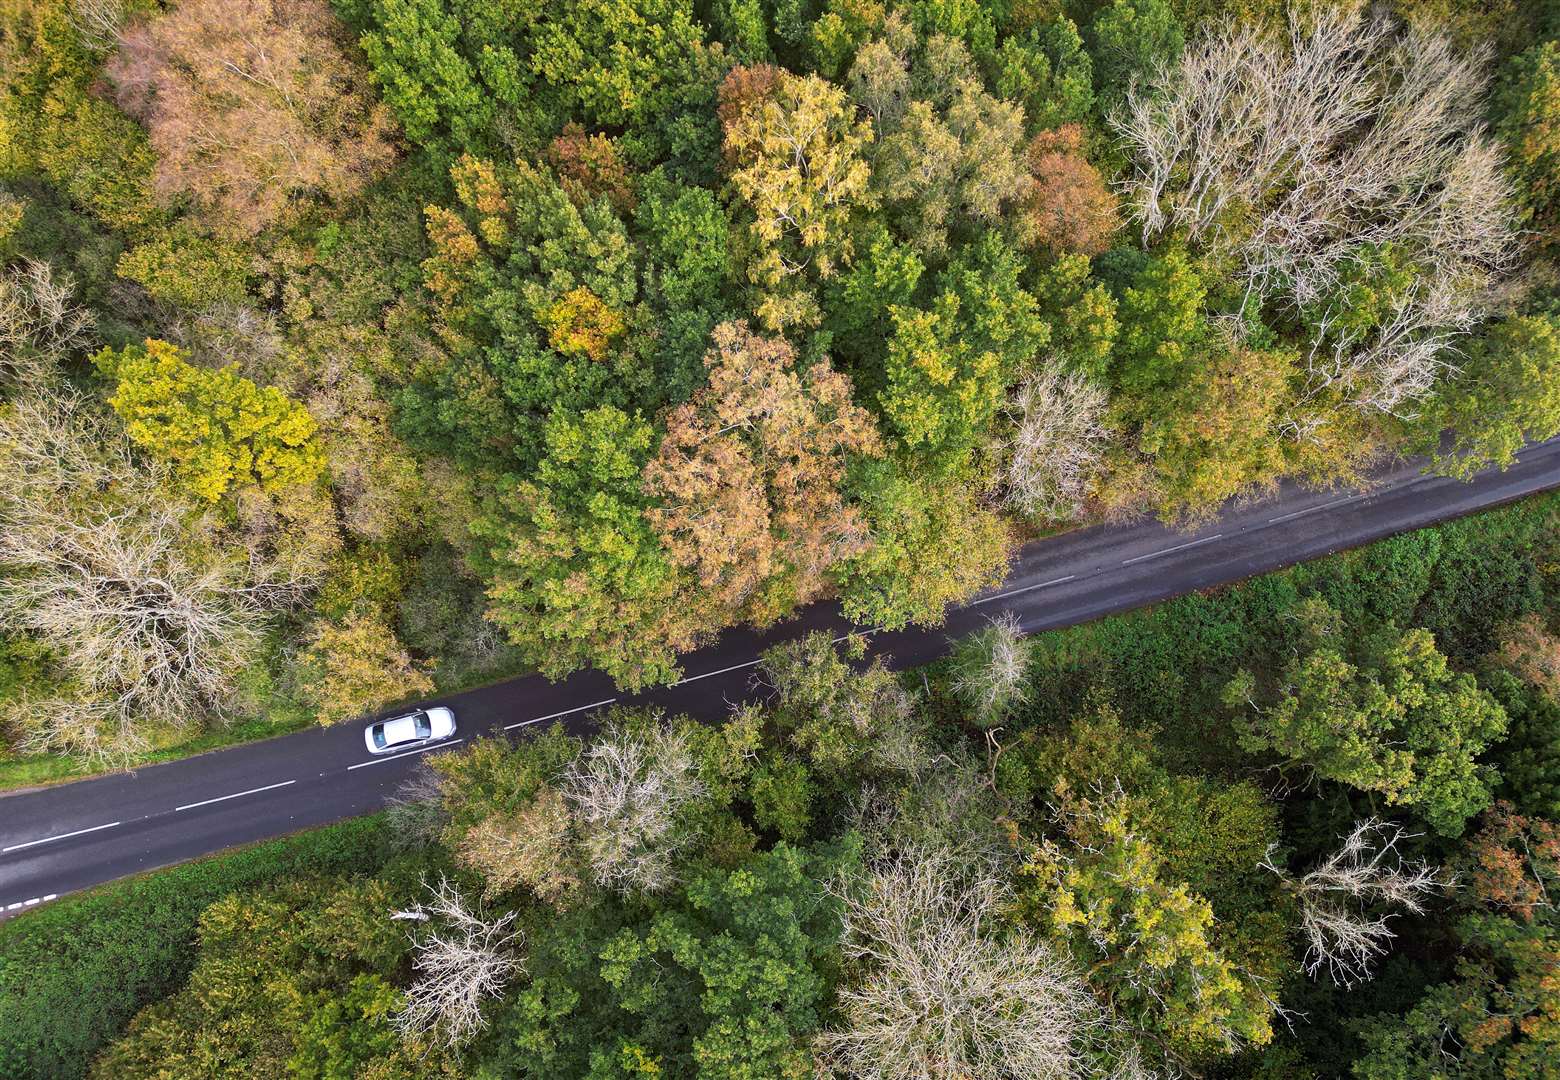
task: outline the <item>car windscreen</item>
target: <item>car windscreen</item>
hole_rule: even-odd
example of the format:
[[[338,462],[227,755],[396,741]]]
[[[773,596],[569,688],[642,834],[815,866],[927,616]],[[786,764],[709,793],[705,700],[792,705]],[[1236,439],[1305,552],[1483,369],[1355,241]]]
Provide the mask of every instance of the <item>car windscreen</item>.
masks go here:
[[[376,725],[372,730],[372,736],[375,746],[381,748],[386,745],[385,731],[382,725]]]
[[[414,726],[417,737],[422,738],[429,737],[432,733],[431,723],[428,717],[425,713],[419,713],[413,718]]]

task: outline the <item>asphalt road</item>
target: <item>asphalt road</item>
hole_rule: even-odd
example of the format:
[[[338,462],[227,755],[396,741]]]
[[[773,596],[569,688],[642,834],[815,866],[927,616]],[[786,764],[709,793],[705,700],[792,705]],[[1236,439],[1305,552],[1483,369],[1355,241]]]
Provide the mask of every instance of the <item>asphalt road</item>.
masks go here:
[[[123,773],[0,797],[0,917],[18,913],[72,891],[238,845],[374,811],[418,765],[420,751],[375,758],[365,752],[362,722],[307,731]],[[1197,532],[1178,532],[1153,521],[1087,528],[1033,543],[1020,553],[1005,584],[954,610],[943,628],[876,634],[871,645],[897,666],[917,666],[945,652],[951,639],[977,628],[999,611],[1013,611],[1027,632],[1064,626],[1238,580],[1379,538],[1473,512],[1560,485],[1560,438],[1527,448],[1508,471],[1483,474],[1468,484],[1422,474],[1412,462],[1382,472],[1369,490],[1314,492],[1287,485],[1272,499],[1231,509]],[[817,604],[766,633],[734,629],[710,647],[685,657],[682,682],[639,695],[620,695],[608,678],[590,671],[553,684],[538,676],[514,679],[438,700],[456,710],[458,737],[429,752],[465,744],[478,735],[556,722],[578,732],[589,729],[592,712],[610,703],[653,704],[705,719],[723,716],[733,704],[753,695],[752,676],[758,653],[775,642],[821,628],[841,635],[850,628],[834,604]]]

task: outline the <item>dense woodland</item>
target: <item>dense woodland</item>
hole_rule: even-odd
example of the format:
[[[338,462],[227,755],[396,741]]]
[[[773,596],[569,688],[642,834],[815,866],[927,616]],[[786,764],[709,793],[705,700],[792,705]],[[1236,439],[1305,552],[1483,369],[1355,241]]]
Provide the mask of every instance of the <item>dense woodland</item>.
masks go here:
[[[1387,453],[1431,450],[1456,473],[1507,461],[1523,440],[1560,430],[1560,349],[1552,271],[1560,77],[1552,4],[1415,0],[1372,6],[1192,0],[913,0],[577,0],[504,4],[417,0],[6,0],[0,10],[0,700],[14,779],[137,760],[304,722],[336,722],[400,700],[522,671],[604,670],[628,688],[676,678],[679,655],[733,623],[770,624],[830,594],[864,627],[938,624],[950,604],[999,579],[1016,542],[1075,522],[1150,514],[1187,522],[1292,475],[1320,485],[1350,480]]]
[[[932,668],[896,675],[819,636],[769,652],[758,674],[763,698],[714,726],[642,711],[610,712],[589,742],[553,731],[516,746],[493,739],[434,758],[386,814],[57,901],[0,927],[0,1074],[17,1077],[595,1078],[1149,1078],[1549,1080],[1560,1066],[1560,825],[1560,497],[1549,497],[1212,593],[1026,640],[999,622]]]
[[[512,0],[0,0],[0,785],[164,757],[515,674],[601,668],[627,688],[675,680],[681,655],[731,624],[770,625],[827,596],[863,627],[937,626],[948,607],[1001,578],[1015,544],[1076,523],[1147,515],[1193,523],[1284,478],[1338,485],[1403,452],[1464,477],[1560,430],[1560,5],[1516,0]],[[23,1077],[932,1078],[1560,1078],[1560,568],[1555,501],[1542,500],[1226,590],[1028,641],[998,622],[936,668],[896,675],[847,642],[803,638],[765,657],[756,702],[717,725],[620,710],[587,742],[556,733],[442,755],[385,817],[128,883],[0,924],[0,1075]]]

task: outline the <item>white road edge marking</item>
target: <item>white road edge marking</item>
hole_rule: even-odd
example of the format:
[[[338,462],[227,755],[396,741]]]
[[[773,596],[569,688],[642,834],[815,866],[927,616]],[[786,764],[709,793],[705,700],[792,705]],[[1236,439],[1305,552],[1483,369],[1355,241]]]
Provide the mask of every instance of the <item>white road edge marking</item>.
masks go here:
[[[24,901],[16,902],[6,905],[5,911],[13,911],[26,906],[34,906],[42,902],[48,902],[57,899],[58,894],[51,893],[41,897],[31,898]]]
[[[446,748],[466,741],[462,738],[437,743],[432,745],[348,766],[346,771],[351,771],[360,768],[384,763],[404,757],[417,755],[432,750]]]
[[[294,779],[283,782],[247,790],[202,801],[192,804],[188,804],[176,807],[175,812],[182,811],[261,792],[272,790],[294,784]]]
[[[1278,523],[1361,499],[1366,497],[1371,493],[1362,492],[1326,503],[1269,519],[1268,524]]]
[[[1129,565],[1175,552],[1187,549],[1221,539],[1224,534],[1215,534],[1210,536],[1162,550],[1124,560],[1121,565]]]
[[[971,608],[1008,597],[1075,580],[1077,576],[1075,574],[1015,589],[991,596],[982,598],[968,603],[964,607]]]
[[[502,729],[506,731],[546,721],[612,704],[618,700],[614,697],[586,705],[507,725]]]
[[[0,853],[7,853],[54,841],[98,831],[118,826],[123,822],[117,821],[106,824],[39,839],[32,841],[0,848]]]

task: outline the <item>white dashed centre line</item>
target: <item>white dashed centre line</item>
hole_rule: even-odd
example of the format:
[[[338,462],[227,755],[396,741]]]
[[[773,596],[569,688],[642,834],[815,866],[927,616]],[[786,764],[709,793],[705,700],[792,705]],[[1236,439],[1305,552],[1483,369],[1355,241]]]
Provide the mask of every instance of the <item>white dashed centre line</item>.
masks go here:
[[[1341,505],[1367,497],[1368,493],[1360,493],[1354,495],[1338,499],[1327,503],[1268,519],[1269,524],[1282,522]]]
[[[183,811],[266,791],[273,790],[295,784],[295,780],[286,781],[201,801],[196,803],[177,806],[174,811]]]
[[[605,706],[613,703],[619,699],[611,698],[586,705],[534,718],[529,720],[507,725],[502,729],[506,731],[516,728],[527,726],[544,721],[551,720]]]
[[[740,669],[754,666],[761,662],[761,657],[749,661],[698,675],[684,678],[672,684],[673,687],[678,686]]]
[[[973,601],[965,606],[970,608],[1012,596],[1075,580],[1078,575],[1068,575],[1059,578],[1011,590],[998,594]]]
[[[117,821],[101,825],[87,828],[6,847],[0,849],[0,853],[7,853],[51,842],[119,826],[122,822]]]
[[[1165,549],[1122,561],[1122,565],[1128,565],[1187,549],[1215,541],[1222,538],[1223,534],[1214,534],[1214,535]]]
[[[347,771],[384,763],[406,757],[413,756],[433,750],[447,748],[465,742],[464,738],[447,741],[390,756],[348,766]]]

